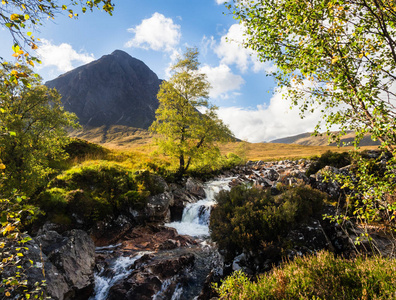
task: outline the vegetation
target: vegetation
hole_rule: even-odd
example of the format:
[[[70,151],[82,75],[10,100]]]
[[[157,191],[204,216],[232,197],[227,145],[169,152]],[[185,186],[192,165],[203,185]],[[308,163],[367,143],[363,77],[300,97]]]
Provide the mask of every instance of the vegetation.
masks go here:
[[[63,11],[67,12],[70,18],[78,18],[78,13],[73,12],[73,7],[77,5],[81,6],[81,10],[84,14],[88,10],[92,10],[95,8],[100,8],[101,4],[103,10],[111,15],[114,8],[114,5],[111,0],[105,0],[85,1],[81,0],[65,1],[48,0],[44,2],[40,0],[2,0],[0,8],[0,26],[11,34],[14,44],[13,49],[14,53],[13,56],[29,65],[34,66],[34,62],[40,62],[38,58],[29,54],[30,49],[34,50],[38,48],[37,44],[39,40],[33,35],[33,31],[47,19],[54,19],[59,13]],[[25,73],[20,70],[9,65],[0,58],[2,68],[11,72],[5,72],[7,76],[4,79],[6,84],[12,83],[17,84],[20,79],[23,83],[26,79]]]
[[[49,167],[50,161],[63,159],[65,154],[63,149],[68,142],[66,127],[77,126],[75,122],[76,118],[74,114],[64,111],[60,101],[60,95],[54,90],[49,89],[41,84],[41,78],[37,75],[33,76],[32,71],[24,67],[14,67],[26,74],[27,80],[21,84],[6,84],[3,79],[7,75],[0,71],[0,90],[1,94],[0,113],[1,126],[13,134],[0,134],[0,158],[6,166],[5,171],[7,178],[2,185],[3,192],[11,192],[15,187],[25,195],[30,196],[39,186],[44,184],[46,178],[53,170]]]
[[[306,173],[307,175],[308,176],[315,173],[326,166],[332,166],[337,168],[341,168],[351,164],[351,160],[350,155],[346,152],[339,153],[335,152],[327,151],[318,158],[308,169]]]
[[[122,212],[132,209],[139,210],[143,209],[147,198],[151,194],[157,194],[163,191],[152,178],[148,172],[143,172],[138,174],[114,162],[104,161],[88,161],[78,165],[66,171],[52,180],[45,191],[44,190],[38,198],[38,203],[42,210],[46,212],[52,221],[66,225],[71,224],[71,221],[76,218],[80,221],[87,227],[92,226],[96,221],[105,219],[108,216],[119,216]]]
[[[396,66],[395,44],[396,18],[396,8],[390,1],[364,0],[326,0],[322,1],[286,0],[260,0],[251,2],[243,1],[235,1],[228,6],[246,29],[247,34],[245,46],[257,51],[260,60],[274,62],[277,68],[273,74],[286,95],[294,104],[299,106],[302,114],[317,109],[321,109],[329,134],[333,125],[339,126],[341,136],[349,129],[357,133],[355,144],[368,132],[374,140],[381,140],[382,146],[391,151],[396,143],[395,129],[396,125],[395,95],[393,91],[396,78],[393,72]]]
[[[245,274],[239,271],[224,280],[221,286],[216,289],[222,299],[248,300],[261,299],[321,299],[325,300],[336,299],[352,300],[357,299],[394,299],[396,291],[396,279],[394,275],[396,268],[396,263],[394,259],[375,257],[369,258],[359,257],[354,260],[347,260],[340,258],[335,258],[333,254],[326,252],[321,252],[314,256],[297,258],[292,262],[286,263],[282,267],[274,268],[270,273],[260,276],[255,283],[251,282]]]
[[[198,51],[195,49],[188,49],[183,57],[179,59],[172,68],[173,74],[169,80],[162,83],[158,94],[159,106],[156,112],[156,121],[151,125],[150,130],[159,135],[157,141],[161,150],[168,155],[175,158],[179,161],[179,175],[183,175],[188,169],[193,161],[206,164],[216,160],[221,155],[217,143],[229,140],[232,134],[229,130],[216,115],[216,107],[209,104],[207,100],[210,86],[205,75],[198,72]],[[202,114],[198,109],[205,110]]]
[[[320,214],[323,201],[326,197],[325,194],[306,186],[299,186],[294,188],[288,189],[278,196],[271,195],[270,191],[262,190],[245,186],[237,186],[228,191],[221,191],[216,198],[217,204],[212,211],[210,219],[210,229],[212,239],[217,242],[220,249],[226,250],[227,255],[231,257],[243,251],[257,254],[264,250],[266,245],[279,240],[280,237],[299,224],[305,221],[311,216]]]

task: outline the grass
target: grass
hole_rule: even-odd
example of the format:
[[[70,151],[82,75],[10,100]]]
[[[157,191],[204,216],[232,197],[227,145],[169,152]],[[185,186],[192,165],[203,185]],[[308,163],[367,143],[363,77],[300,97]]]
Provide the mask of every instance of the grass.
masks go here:
[[[246,275],[239,271],[227,278],[217,290],[222,300],[229,299],[241,300],[270,299],[294,299],[298,300],[319,299],[342,299],[346,300],[365,299],[396,299],[396,260],[382,257],[361,257],[351,260],[335,257],[331,253],[323,251],[314,256],[309,256],[298,258],[279,267],[275,267],[270,273],[262,275],[254,282],[250,281]]]
[[[294,144],[263,143],[256,143],[237,142],[233,143],[229,143],[221,146],[221,151],[224,155],[231,152],[241,156],[242,151],[245,149],[247,159],[255,161],[260,160],[266,161],[290,159],[309,158],[315,156],[319,156],[328,151],[337,152],[343,152],[355,149],[351,146],[345,147],[321,146],[306,146]],[[377,146],[365,146],[360,149],[362,150],[371,149],[377,149]]]

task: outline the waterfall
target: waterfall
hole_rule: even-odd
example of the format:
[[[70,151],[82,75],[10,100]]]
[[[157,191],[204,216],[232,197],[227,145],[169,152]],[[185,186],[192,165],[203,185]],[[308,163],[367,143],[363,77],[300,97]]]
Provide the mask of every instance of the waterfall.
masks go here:
[[[133,257],[127,257],[121,256],[114,260],[111,265],[106,271],[106,273],[111,273],[111,275],[103,274],[105,270],[95,274],[95,286],[94,295],[89,300],[103,300],[107,299],[107,296],[111,287],[116,283],[121,280],[125,278],[133,271],[131,267],[135,262],[137,260],[142,257],[144,253],[139,253]]]
[[[215,203],[215,197],[220,190],[229,190],[229,182],[234,178],[225,178],[225,179],[213,181],[206,183],[204,187],[206,198],[195,203],[191,203],[187,204],[183,211],[182,220],[179,222],[173,222],[165,224],[166,226],[175,228],[179,234],[184,235],[189,235],[195,237],[209,237],[209,221],[211,209]]]

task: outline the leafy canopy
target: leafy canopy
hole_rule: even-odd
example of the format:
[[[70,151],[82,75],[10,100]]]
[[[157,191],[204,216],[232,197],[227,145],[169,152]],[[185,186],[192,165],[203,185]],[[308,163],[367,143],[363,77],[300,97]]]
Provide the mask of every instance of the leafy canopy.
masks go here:
[[[197,49],[187,49],[182,58],[181,56],[172,68],[173,75],[169,80],[162,83],[158,94],[159,106],[156,112],[156,120],[149,129],[160,136],[157,141],[161,149],[168,155],[179,160],[179,174],[185,173],[193,161],[197,163],[206,163],[219,157],[220,153],[216,143],[228,140],[233,135],[230,131],[217,116],[216,111],[217,107],[211,105],[208,101],[210,85],[206,79],[206,75],[199,72],[198,52]],[[201,114],[197,109],[204,110]]]
[[[374,0],[275,0],[235,1],[227,4],[246,29],[246,39],[245,46],[256,50],[261,61],[273,61],[278,68],[273,74],[281,87],[288,91],[286,96],[292,100],[294,105],[300,106],[302,114],[318,108],[322,110],[328,133],[334,124],[341,128],[341,135],[347,130],[354,130],[357,134],[357,143],[365,133],[370,133],[374,139],[380,140],[383,146],[392,151],[396,142],[396,99],[395,95],[396,41],[396,7],[394,1]],[[321,124],[316,128],[317,132]]]
[[[7,132],[11,134],[0,134],[0,158],[5,167],[4,171],[7,179],[2,182],[3,191],[12,191],[15,187],[26,195],[30,195],[45,179],[53,171],[50,167],[50,161],[63,158],[64,154],[63,146],[68,142],[66,127],[77,126],[75,122],[75,115],[65,111],[60,101],[60,96],[53,88],[52,90],[41,84],[41,78],[37,75],[33,75],[32,71],[23,66],[15,67],[21,73],[27,74],[26,85],[22,83],[14,84],[4,84],[3,76],[7,76],[4,71],[0,71],[0,126],[3,132]]]
[[[29,50],[34,50],[38,48],[38,43],[39,39],[32,34],[46,19],[54,20],[57,15],[64,12],[71,18],[77,18],[78,14],[73,9],[74,6],[80,6],[83,13],[94,8],[101,8],[111,15],[114,8],[114,5],[111,0],[89,0],[85,1],[81,0],[64,1],[54,0],[1,0],[0,9],[0,28],[6,29],[12,36],[14,45],[13,46],[14,56],[20,61],[25,62],[33,67],[35,62],[39,62],[38,58],[30,55]],[[9,74],[8,82],[17,81],[20,76],[15,72]],[[9,68],[5,62],[0,57],[0,61],[4,67]]]

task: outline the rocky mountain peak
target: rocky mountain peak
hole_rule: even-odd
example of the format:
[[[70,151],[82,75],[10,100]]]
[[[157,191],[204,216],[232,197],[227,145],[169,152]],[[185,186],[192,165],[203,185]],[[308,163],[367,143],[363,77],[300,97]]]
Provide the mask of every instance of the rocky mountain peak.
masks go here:
[[[62,96],[62,102],[66,110],[73,112],[78,116],[80,124],[94,127],[116,125],[122,125],[139,128],[149,128],[155,117],[155,111],[158,105],[157,95],[161,81],[149,67],[141,61],[120,50],[116,50],[109,55],[104,55],[99,59],[68,72],[46,83],[48,87],[57,89]]]

